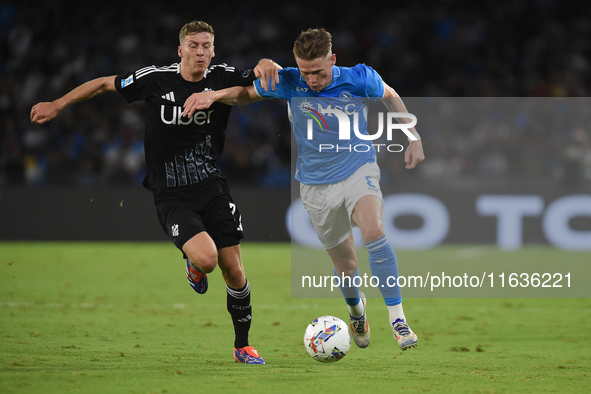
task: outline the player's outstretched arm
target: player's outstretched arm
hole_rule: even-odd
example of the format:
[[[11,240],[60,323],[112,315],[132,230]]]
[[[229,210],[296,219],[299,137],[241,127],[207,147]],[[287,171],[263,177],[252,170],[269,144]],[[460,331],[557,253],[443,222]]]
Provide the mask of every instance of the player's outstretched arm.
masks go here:
[[[419,135],[414,127],[407,129],[418,139],[416,140],[410,141],[409,145],[405,152],[405,161],[406,165],[405,168],[412,169],[416,167],[416,165],[425,159],[422,146],[422,143]],[[384,86],[385,90],[383,99],[382,99],[387,109],[391,112],[399,112],[408,113],[408,111],[402,100],[395,90],[389,86],[384,81]]]
[[[262,100],[255,90],[253,86],[236,86],[217,91],[211,91],[192,94],[185,102],[183,106],[183,117],[191,117],[196,111],[208,108],[217,101],[227,105],[243,105]],[[267,92],[270,84],[272,90],[275,90],[276,84],[280,82],[278,71],[282,69],[280,65],[270,59],[261,59],[254,69],[254,74],[256,78],[260,80],[262,86]]]
[[[262,98],[256,92],[254,86],[236,86],[216,91],[210,91],[192,94],[185,102],[184,105],[183,116],[188,117],[192,116],[195,111],[209,108],[215,101],[230,105],[243,105],[262,100]]]
[[[95,79],[82,84],[60,98],[50,102],[41,102],[33,106],[30,115],[31,122],[42,124],[54,118],[62,110],[69,105],[82,101],[87,100],[99,94],[109,91],[115,91],[115,80],[116,76],[109,76]]]
[[[282,67],[278,64],[270,59],[261,59],[257,65],[254,69],[255,74],[256,78],[260,80],[262,88],[266,91],[268,90],[270,82],[272,90],[275,90],[275,85],[280,82],[278,72]]]

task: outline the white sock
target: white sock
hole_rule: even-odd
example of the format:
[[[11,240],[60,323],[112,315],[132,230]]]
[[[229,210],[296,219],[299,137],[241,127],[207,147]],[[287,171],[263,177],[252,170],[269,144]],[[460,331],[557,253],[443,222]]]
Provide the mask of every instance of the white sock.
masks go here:
[[[403,310],[402,303],[399,304],[391,306],[387,306],[389,313],[389,318],[391,325],[398,319],[406,320]]]
[[[358,304],[354,306],[348,305],[350,315],[353,317],[358,318],[364,315],[364,311],[365,313],[363,303],[360,298]]]

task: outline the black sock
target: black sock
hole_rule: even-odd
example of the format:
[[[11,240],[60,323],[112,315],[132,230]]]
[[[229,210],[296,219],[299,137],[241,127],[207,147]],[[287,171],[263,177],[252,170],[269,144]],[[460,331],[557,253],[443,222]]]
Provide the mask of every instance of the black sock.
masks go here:
[[[252,308],[250,302],[250,286],[247,279],[245,286],[241,289],[235,290],[226,285],[227,295],[227,309],[231,316],[234,327],[235,337],[234,348],[241,348],[249,345],[248,340],[248,335],[251,324],[252,316]]]

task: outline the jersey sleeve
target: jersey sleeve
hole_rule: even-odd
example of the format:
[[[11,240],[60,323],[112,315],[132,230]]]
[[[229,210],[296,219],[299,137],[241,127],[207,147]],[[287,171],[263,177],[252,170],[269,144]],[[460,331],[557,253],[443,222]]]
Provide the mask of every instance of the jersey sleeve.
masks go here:
[[[255,75],[254,70],[250,69],[241,69],[226,65],[227,64],[220,64],[212,67],[212,68],[221,80],[224,87],[241,86],[249,86],[256,79]]]
[[[368,66],[362,64],[361,72],[365,74],[364,79],[366,83],[365,89],[365,93],[367,97],[372,98],[378,100],[383,98],[385,92],[384,89],[384,84],[382,79],[380,75],[372,68]]]
[[[127,103],[145,99],[147,97],[153,82],[155,73],[141,73],[142,70],[149,69],[149,67],[135,71],[117,75],[115,81],[115,86],[117,90],[123,97]],[[150,67],[155,68],[155,65]]]
[[[285,92],[286,85],[285,76],[285,69],[278,70],[279,79],[279,83],[275,85],[275,90],[272,90],[270,80],[268,85],[269,87],[267,91],[262,87],[260,79],[256,79],[254,82],[254,87],[257,94],[261,97],[267,99],[271,99],[278,98],[287,99]]]

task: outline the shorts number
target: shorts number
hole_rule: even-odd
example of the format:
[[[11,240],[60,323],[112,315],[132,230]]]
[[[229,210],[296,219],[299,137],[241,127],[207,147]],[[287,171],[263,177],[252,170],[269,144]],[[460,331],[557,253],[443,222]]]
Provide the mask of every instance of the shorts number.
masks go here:
[[[237,218],[238,224],[237,230],[242,231],[243,231],[243,229],[241,221],[241,215],[239,214]],[[233,217],[236,213],[236,206],[234,203],[230,202],[229,204]]]
[[[370,176],[366,176],[365,178],[367,182],[368,188],[373,191],[378,192],[378,190],[377,186],[373,183],[374,181],[374,179]]]
[[[373,184],[371,176],[366,176],[365,178],[367,182],[368,186],[375,188],[376,186]]]

